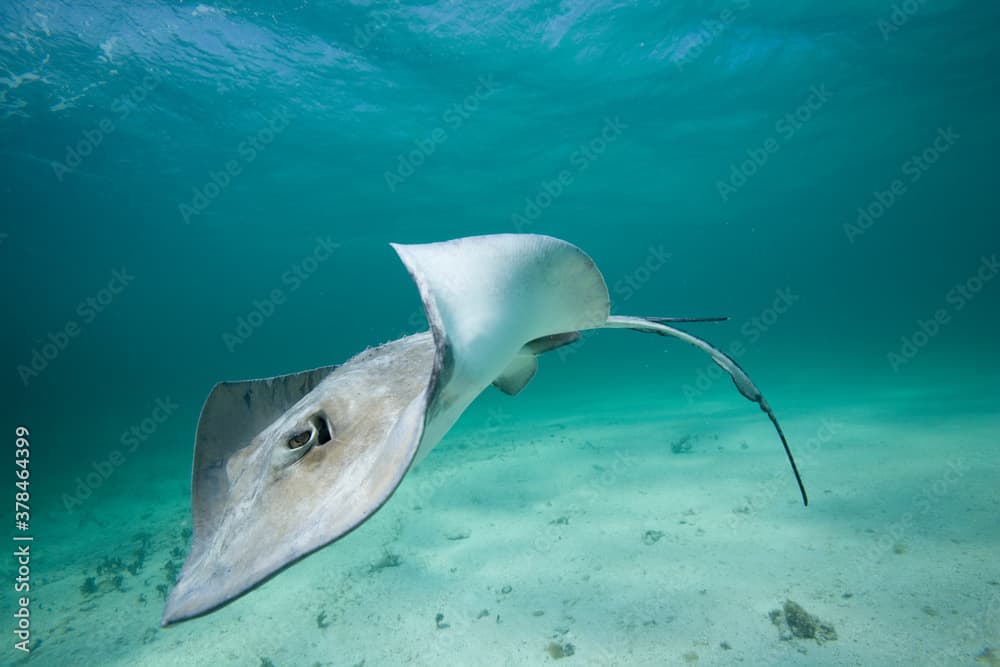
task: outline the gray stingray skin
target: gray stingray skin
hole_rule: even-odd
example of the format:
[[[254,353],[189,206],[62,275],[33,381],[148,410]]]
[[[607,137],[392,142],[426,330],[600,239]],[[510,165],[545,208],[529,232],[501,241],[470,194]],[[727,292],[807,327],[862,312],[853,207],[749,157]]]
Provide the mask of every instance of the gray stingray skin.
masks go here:
[[[247,383],[219,384],[207,402],[200,421],[193,487],[194,544],[169,598],[163,618],[164,625],[202,614],[246,592],[272,574],[362,523],[384,503],[410,466],[423,429],[422,415],[430,386],[435,344],[427,331],[367,350],[336,369],[320,369],[315,373],[325,376],[314,388],[259,430],[246,447],[228,453],[224,448],[225,438],[233,436],[225,427],[280,402],[270,393],[247,396]],[[310,418],[322,413],[331,425],[330,442],[290,451],[285,443],[295,434],[313,430]],[[283,391],[289,379],[277,378],[266,382]],[[218,425],[220,446],[216,449],[212,434]]]
[[[345,363],[279,377],[217,384],[205,402],[197,428],[192,479],[193,544],[161,617],[164,626],[205,614],[243,595],[273,575],[359,526],[387,501],[410,468],[437,444],[475,397],[491,384],[513,396],[534,377],[538,355],[578,340],[581,331],[600,328],[622,328],[674,337],[701,349],[731,376],[738,391],[767,414],[779,434],[806,505],[806,494],[779,423],[761,392],[733,359],[701,339],[667,324],[694,320],[611,316],[607,284],[589,256],[565,241],[539,235],[504,234],[409,246],[393,245],[418,287],[431,329],[363,351]]]

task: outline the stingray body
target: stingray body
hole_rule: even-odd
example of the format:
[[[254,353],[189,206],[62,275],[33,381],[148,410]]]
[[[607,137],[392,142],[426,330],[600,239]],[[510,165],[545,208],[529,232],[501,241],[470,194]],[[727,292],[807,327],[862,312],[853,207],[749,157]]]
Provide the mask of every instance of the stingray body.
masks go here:
[[[192,481],[193,545],[168,600],[161,623],[167,625],[207,613],[237,598],[296,561],[339,538],[364,522],[387,501],[411,466],[435,446],[476,396],[491,384],[514,396],[537,372],[537,355],[578,340],[581,331],[600,328],[624,328],[677,337],[707,352],[732,378],[738,390],[767,413],[781,437],[805,502],[805,492],[777,420],[758,389],[735,361],[703,340],[670,326],[674,318],[611,317],[606,282],[588,255],[568,242],[541,235],[506,234],[463,238],[439,243],[393,246],[418,286],[431,331],[408,336],[362,352],[345,363],[268,379],[220,383],[209,393],[197,428]]]

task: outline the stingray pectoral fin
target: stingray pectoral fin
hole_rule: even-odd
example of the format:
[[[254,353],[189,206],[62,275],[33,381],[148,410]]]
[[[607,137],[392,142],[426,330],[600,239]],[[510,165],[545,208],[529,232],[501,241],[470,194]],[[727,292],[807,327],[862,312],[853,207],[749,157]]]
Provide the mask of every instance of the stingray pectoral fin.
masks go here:
[[[581,334],[576,330],[571,332],[563,333],[544,336],[528,342],[521,351],[524,353],[529,353],[537,356],[571,344],[577,341],[581,338]]]
[[[580,339],[580,333],[572,332],[549,335],[527,342],[500,375],[491,383],[505,393],[512,396],[517,395],[527,385],[537,372],[538,367],[537,356],[570,344]]]
[[[767,415],[778,433],[799,488],[804,505],[808,505],[808,497],[785,435],[775,415],[763,395],[747,374],[734,359],[704,340],[663,323],[672,318],[659,318],[651,319],[622,316],[609,316],[605,328],[626,328],[647,333],[676,337],[706,352],[714,362],[729,374],[739,392],[748,399],[758,404]]]
[[[528,383],[534,377],[539,363],[533,354],[515,356],[503,373],[494,380],[492,384],[506,394],[512,396],[517,395]]]
[[[227,464],[235,453],[249,445],[252,438],[310,392],[325,378],[336,370],[337,366],[327,366],[303,372],[262,379],[218,383],[209,394],[203,406],[197,427],[192,477],[192,509],[193,531],[196,538],[214,530],[221,516],[220,509],[228,492]],[[195,539],[194,547],[203,546]]]
[[[550,237],[538,235],[501,234],[463,238],[445,242],[415,245],[392,244],[418,286],[435,340],[446,347],[451,372],[458,378],[483,388],[499,376],[524,345],[541,338],[601,326],[609,315],[610,301],[604,278],[589,256],[572,244]]]
[[[429,407],[428,433],[417,460],[424,456],[480,392],[495,381],[507,391],[518,392],[532,375],[534,353],[524,347],[533,343],[542,351],[572,342],[577,330],[601,327],[608,318],[610,303],[607,287],[593,260],[575,245],[548,236],[525,234],[503,234],[462,238],[438,243],[411,245],[392,244],[417,285],[435,341],[441,381]]]
[[[326,375],[298,400],[293,400],[316,381],[304,373],[260,384],[219,385],[210,395],[199,423],[193,482],[195,524],[192,547],[166,605],[162,619],[164,626],[203,614],[232,601],[296,561],[353,530],[377,511],[391,496],[412,464],[423,434],[429,398],[436,383],[433,339],[424,332],[366,350]],[[294,402],[276,415],[289,400]]]

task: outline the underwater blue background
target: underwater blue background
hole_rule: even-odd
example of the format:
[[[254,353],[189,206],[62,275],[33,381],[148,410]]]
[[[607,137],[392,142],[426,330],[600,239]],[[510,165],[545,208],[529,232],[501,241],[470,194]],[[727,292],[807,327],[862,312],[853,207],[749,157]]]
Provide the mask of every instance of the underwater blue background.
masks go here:
[[[4,423],[29,425],[33,435],[33,510],[39,534],[60,524],[100,525],[104,500],[140,498],[149,478],[170,479],[176,506],[185,504],[194,430],[204,396],[216,381],[275,375],[342,361],[365,348],[426,327],[417,292],[388,242],[419,243],[484,233],[531,232],[565,238],[592,256],[608,281],[615,315],[730,316],[729,322],[689,328],[736,355],[778,412],[913,394],[896,416],[945,409],[996,412],[1000,299],[997,178],[1000,5],[970,1],[794,3],[770,2],[263,2],[73,2],[13,0],[0,4],[0,284],[4,293]],[[679,342],[607,331],[564,358],[545,358],[524,413],[566,414],[628,392],[695,414],[725,400],[755,417],[724,378],[704,379],[711,362]],[[80,479],[117,448],[125,461],[79,504],[66,505]],[[470,419],[481,419],[505,397],[483,395]]]

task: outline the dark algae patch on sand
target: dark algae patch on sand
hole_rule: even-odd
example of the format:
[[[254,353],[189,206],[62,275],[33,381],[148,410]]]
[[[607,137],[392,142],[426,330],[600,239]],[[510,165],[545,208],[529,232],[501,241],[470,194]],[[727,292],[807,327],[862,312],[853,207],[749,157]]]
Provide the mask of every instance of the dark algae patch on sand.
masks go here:
[[[838,639],[837,634],[833,626],[808,613],[801,605],[791,600],[786,600],[782,609],[775,609],[768,613],[771,621],[779,630],[779,636],[780,640],[803,639],[814,639],[819,644]]]
[[[976,656],[976,664],[987,665],[987,667],[1000,667],[1000,657],[994,649],[990,648],[984,648],[983,651]]]
[[[556,641],[550,641],[546,648],[546,650],[550,657],[554,659],[560,659],[571,656],[575,654],[575,648],[573,644],[569,643],[564,643]]]
[[[387,568],[399,567],[402,563],[401,557],[399,555],[386,551],[385,551],[381,559],[369,565],[369,574],[375,574]]]

